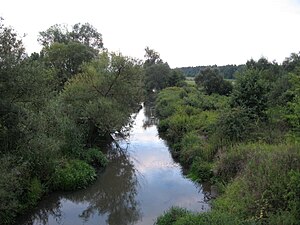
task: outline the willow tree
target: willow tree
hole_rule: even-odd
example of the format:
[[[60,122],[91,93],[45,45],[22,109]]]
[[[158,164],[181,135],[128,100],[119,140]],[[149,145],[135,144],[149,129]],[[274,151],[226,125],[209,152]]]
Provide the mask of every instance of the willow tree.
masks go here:
[[[87,132],[87,138],[89,145],[96,135],[106,136],[115,131],[119,131],[125,125],[129,122],[131,113],[133,113],[142,99],[142,81],[143,71],[142,64],[138,61],[129,57],[125,57],[120,54],[103,52],[105,53],[100,54],[98,59],[84,65],[81,73],[69,80],[61,94],[61,98],[68,116],[74,120],[79,126],[84,126]]]

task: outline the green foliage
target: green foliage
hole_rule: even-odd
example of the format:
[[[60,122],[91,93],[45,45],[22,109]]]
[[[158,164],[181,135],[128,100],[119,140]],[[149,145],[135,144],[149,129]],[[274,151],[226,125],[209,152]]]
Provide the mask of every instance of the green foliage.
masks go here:
[[[77,42],[85,45],[91,48],[98,50],[103,48],[102,36],[93,26],[88,23],[82,24],[78,23],[74,25],[73,24],[71,32],[69,31],[67,26],[65,25],[61,25],[57,24],[52,26],[45,31],[41,32],[40,33],[38,40],[44,47],[48,47],[55,43],[58,43],[67,44],[70,42]]]
[[[171,207],[169,211],[165,212],[163,216],[158,217],[155,223],[157,225],[171,225],[175,224],[178,219],[183,217],[187,215],[188,213],[189,212],[185,209],[177,207]]]
[[[1,198],[0,205],[0,217],[1,219],[0,224],[11,224],[14,220],[17,214],[22,211],[23,207],[21,200],[23,195],[27,193],[25,192],[26,186],[26,182],[29,177],[29,170],[27,165],[15,157],[6,155],[7,156],[1,156],[0,161],[0,200]]]
[[[155,224],[160,225],[205,225],[209,224],[216,225],[241,225],[254,224],[253,221],[243,221],[236,217],[227,213],[224,213],[216,211],[211,212],[207,213],[194,213],[190,212],[185,209],[176,207],[172,207],[166,212],[161,216],[157,218],[157,220]]]
[[[213,177],[212,164],[208,162],[201,159],[201,158],[198,158],[194,159],[189,172],[188,177],[197,182],[204,182],[208,181]]]
[[[170,87],[165,89],[160,92],[159,93],[156,99],[156,112],[159,117],[164,119],[172,115],[176,110],[176,106],[182,102],[183,101],[182,98],[186,94],[183,88],[175,87]]]
[[[231,93],[232,89],[232,84],[228,81],[224,80],[220,74],[219,76],[219,70],[215,69],[208,68],[200,72],[200,74],[195,77],[195,83],[199,86],[203,87],[206,93],[209,95],[213,93],[217,93],[221,95],[228,95]]]
[[[14,30],[3,25],[1,18],[0,25],[0,90],[1,94],[0,107],[0,223],[9,224],[13,223],[16,217],[28,209],[34,207],[44,192],[56,190],[72,190],[85,187],[97,177],[95,171],[88,163],[94,166],[103,166],[107,165],[107,159],[101,151],[91,147],[96,145],[97,141],[120,129],[131,121],[130,115],[136,110],[142,99],[144,69],[140,61],[114,53],[103,52],[97,55],[103,44],[101,35],[89,24],[75,24],[72,31],[65,30],[61,27],[55,26],[46,31],[41,33],[40,40],[45,46],[40,54],[35,53],[28,57],[22,44]],[[180,74],[175,73],[172,82],[177,82]]]
[[[45,47],[42,51],[43,60],[47,66],[55,71],[56,75],[57,85],[56,89],[61,90],[63,87],[66,81],[76,74],[81,72],[81,67],[84,62],[88,62],[95,58],[96,56],[95,50],[83,44],[76,42],[70,42],[66,43],[53,43],[50,47]]]
[[[130,114],[134,111],[141,100],[142,94],[141,92],[142,68],[138,61],[118,54],[103,52],[98,59],[84,66],[82,73],[69,80],[60,97],[64,106],[67,116],[81,126],[85,126],[87,137],[91,139],[98,134],[104,135],[121,129],[123,125],[128,124]],[[90,145],[92,141],[88,141]]]
[[[171,70],[168,64],[166,63],[160,63],[158,64],[154,64],[145,68],[145,87],[148,92],[150,92],[153,90],[159,91],[168,86],[169,80],[170,75],[171,77]]]
[[[215,201],[214,205],[217,210],[234,214],[245,219],[254,219],[261,222],[265,221],[269,221],[269,216],[273,221],[276,219],[286,219],[284,215],[291,215],[291,218],[298,218],[299,212],[299,188],[297,183],[299,178],[300,158],[299,146],[287,145],[272,145],[252,144],[232,149],[229,157],[221,162],[220,169],[225,164],[234,164],[229,171],[232,177],[237,177],[228,186],[224,194]],[[221,169],[221,176],[229,170]],[[237,153],[236,153],[239,148],[243,148]],[[280,214],[284,216],[282,218]]]
[[[184,82],[185,78],[182,72],[183,71],[181,71],[177,69],[172,69],[170,74],[168,78],[168,86],[172,87],[175,86],[184,86],[185,84]]]
[[[203,224],[228,224],[299,224],[300,219],[299,198],[299,179],[300,157],[299,146],[291,143],[298,143],[299,139],[299,89],[299,67],[293,65],[292,73],[287,74],[281,66],[276,63],[271,63],[263,58],[256,62],[252,60],[247,62],[246,68],[239,74],[233,88],[233,92],[230,97],[215,95],[205,95],[201,89],[197,90],[191,87],[187,87],[176,89],[164,89],[158,96],[156,106],[158,114],[161,118],[159,128],[181,162],[188,167],[189,177],[194,180],[199,181],[211,180],[223,185],[223,194],[213,202],[213,212],[205,214],[195,214],[187,213],[172,220],[166,220],[165,224]],[[170,214],[166,213],[166,218],[176,218]],[[216,214],[222,215],[218,221]]]
[[[148,46],[145,50],[146,52],[145,57],[146,59],[144,63],[145,75],[144,85],[147,92],[150,93],[154,91],[159,91],[167,87],[178,86],[184,86],[185,84],[184,82],[185,78],[183,74],[180,70],[174,69],[172,70],[166,62],[165,64],[161,58],[160,60],[160,54],[153,50],[154,49],[149,49],[149,47]]]
[[[225,144],[228,141],[232,142],[236,142],[245,140],[250,138],[249,134],[252,132],[255,127],[255,122],[257,121],[254,122],[251,117],[251,112],[244,108],[238,107],[236,108],[232,108],[231,110],[227,110],[222,113],[219,117],[217,126],[218,128],[217,132],[221,140],[224,140]]]
[[[299,76],[300,70],[298,67],[295,74],[291,73],[289,75],[290,82],[292,83],[292,87],[289,91],[290,94],[294,96],[290,102],[289,101],[286,108],[286,112],[284,116],[287,120],[287,121],[291,128],[290,130],[290,134],[289,134],[292,140],[293,139],[297,142],[299,141],[300,133],[300,119],[299,115],[300,111],[300,96],[299,98],[300,90],[300,81]]]
[[[72,160],[70,161],[61,161],[61,162],[56,169],[53,175],[52,180],[53,189],[58,190],[74,190],[82,188],[84,188],[96,179],[96,172],[91,166],[84,162],[79,160]]]
[[[91,148],[87,150],[86,150],[83,155],[83,160],[87,162],[88,164],[93,165],[100,167],[105,167],[107,165],[108,161],[107,157],[98,149],[96,148]]]
[[[245,65],[231,65],[219,66],[214,65],[210,66],[205,66],[187,67],[182,67],[177,69],[179,69],[183,72],[186,77],[194,77],[198,75],[199,73],[200,72],[208,68],[213,69],[218,69],[220,73],[221,76],[225,79],[234,79],[236,74],[237,73],[242,70],[244,69]]]
[[[30,182],[28,188],[26,196],[24,200],[26,202],[26,206],[28,207],[32,207],[36,205],[42,196],[44,191],[42,186],[41,181],[36,178],[33,178]]]
[[[246,109],[251,113],[251,117],[262,117],[267,106],[266,97],[266,86],[260,78],[260,71],[252,69],[248,69],[239,75],[235,83],[235,87],[232,94],[232,101],[231,103],[233,107],[240,107]]]
[[[144,56],[146,59],[144,63],[144,67],[146,67],[157,64],[163,63],[162,59],[160,59],[160,57],[159,53],[154,50],[149,48],[150,47],[146,47],[145,50],[145,54]]]

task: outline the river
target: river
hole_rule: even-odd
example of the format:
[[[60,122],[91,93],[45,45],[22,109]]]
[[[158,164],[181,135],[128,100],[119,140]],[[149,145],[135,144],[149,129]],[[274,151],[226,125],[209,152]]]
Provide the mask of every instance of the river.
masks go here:
[[[97,181],[86,189],[73,192],[54,193],[47,196],[39,203],[37,207],[21,219],[18,224],[25,225],[99,225],[105,224],[114,225],[150,225],[154,223],[157,217],[172,206],[180,206],[196,212],[206,211],[210,210],[210,205],[208,204],[209,188],[193,182],[184,176],[182,167],[174,161],[164,140],[159,137],[156,124],[158,120],[154,117],[153,109],[143,107],[134,117],[134,122],[127,138],[122,138],[117,141],[123,150],[112,147],[108,152],[110,162],[103,172],[99,172]]]

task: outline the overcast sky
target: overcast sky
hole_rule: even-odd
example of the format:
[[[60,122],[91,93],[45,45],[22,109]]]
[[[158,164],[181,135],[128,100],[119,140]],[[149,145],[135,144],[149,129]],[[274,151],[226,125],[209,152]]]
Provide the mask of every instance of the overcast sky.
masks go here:
[[[291,53],[300,51],[300,0],[150,0],[53,0],[49,1],[39,0],[1,0],[0,16],[2,16],[6,25],[11,25],[20,34],[27,33],[27,37],[23,39],[27,50],[30,53],[41,49],[36,40],[39,31],[43,31],[55,24],[91,23],[103,36],[104,46],[112,51],[119,51],[126,55],[142,59],[144,54],[144,49],[147,45],[160,53],[162,59],[168,62],[172,68],[183,66],[241,64],[252,58],[256,60],[263,56],[270,60],[280,62]]]

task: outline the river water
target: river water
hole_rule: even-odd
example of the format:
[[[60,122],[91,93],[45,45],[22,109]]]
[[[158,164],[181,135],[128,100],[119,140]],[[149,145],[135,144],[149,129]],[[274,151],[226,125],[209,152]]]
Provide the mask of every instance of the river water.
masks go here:
[[[131,224],[142,225],[150,225],[154,223],[157,217],[172,206],[180,206],[196,212],[207,211],[211,208],[207,202],[209,195],[209,188],[193,182],[184,176],[182,167],[174,161],[165,142],[159,137],[156,124],[157,120],[153,115],[153,109],[143,107],[135,116],[133,125],[129,132],[129,136],[118,141],[121,148],[111,147],[108,153],[109,154],[110,162],[104,171],[100,172],[95,183],[86,189],[74,192],[55,193],[45,197],[35,209],[20,220],[18,224],[27,225],[86,225],[100,225],[104,224],[115,225],[127,225]]]

